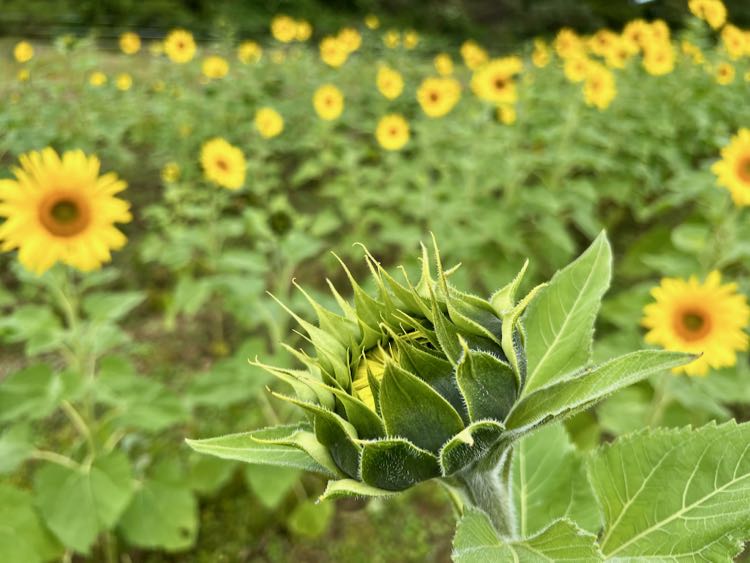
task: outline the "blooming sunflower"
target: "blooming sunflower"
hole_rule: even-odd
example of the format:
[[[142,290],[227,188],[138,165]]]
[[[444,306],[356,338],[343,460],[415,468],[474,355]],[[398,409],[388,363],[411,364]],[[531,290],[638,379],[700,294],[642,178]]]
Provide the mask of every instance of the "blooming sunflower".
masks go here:
[[[141,46],[141,42],[140,38],[138,34],[133,32],[126,32],[120,35],[119,41],[119,45],[122,52],[127,55],[132,55],[136,53],[140,50]]]
[[[329,36],[323,39],[319,45],[320,56],[324,63],[334,68],[338,68],[346,62],[350,53],[349,48],[340,40],[337,37]]]
[[[705,21],[714,29],[718,29],[725,23],[727,15],[727,10],[721,0],[689,0],[688,5],[690,11],[697,17]]]
[[[742,57],[745,53],[747,49],[747,40],[744,32],[737,27],[731,24],[727,24],[722,28],[721,35],[722,43],[724,48],[729,55],[731,59],[736,60]]]
[[[125,91],[129,90],[132,86],[133,82],[132,76],[127,73],[121,73],[116,76],[115,83],[117,89],[121,91]]]
[[[500,104],[497,109],[497,117],[499,121],[505,125],[511,125],[515,123],[517,119],[517,114],[516,110],[514,106],[510,104]]]
[[[401,41],[401,37],[399,32],[395,30],[389,30],[384,34],[382,39],[384,44],[387,48],[394,49],[400,45]]]
[[[674,50],[670,43],[663,43],[659,42],[649,45],[644,49],[645,53],[643,60],[643,66],[648,73],[654,76],[659,76],[668,74],[673,71],[675,62],[675,55]]]
[[[460,97],[460,83],[455,79],[448,77],[431,77],[424,79],[417,91],[417,99],[424,113],[430,117],[442,117],[451,111],[458,101]]]
[[[521,61],[514,57],[507,57],[500,59],[495,59],[474,72],[471,82],[471,87],[474,93],[481,99],[498,104],[503,103],[514,103],[517,99],[516,85],[513,79],[513,75],[521,71]]]
[[[450,76],[453,72],[453,62],[450,55],[446,53],[440,53],[434,57],[433,62],[434,67],[438,73],[442,76]]]
[[[377,126],[375,135],[378,142],[385,150],[394,151],[401,149],[408,141],[410,137],[409,125],[403,116],[396,114],[390,114],[381,118]]]
[[[335,85],[327,84],[318,88],[314,94],[313,99],[313,105],[317,114],[321,119],[329,121],[337,119],[342,113],[344,106],[344,97],[340,90]]]
[[[205,58],[202,63],[202,72],[204,76],[210,79],[219,79],[225,77],[229,71],[229,63],[222,56],[212,55]]]
[[[471,70],[475,70],[487,62],[488,58],[487,52],[473,40],[467,40],[460,46],[460,53],[465,65]]]
[[[217,137],[205,142],[202,147],[200,158],[205,177],[217,185],[232,190],[236,190],[242,187],[245,181],[246,163],[244,155],[240,149],[232,145],[225,140]]]
[[[742,128],[721,151],[721,159],[710,168],[717,177],[717,184],[724,187],[730,191],[734,203],[739,206],[750,206],[750,129]]]
[[[295,40],[302,42],[306,41],[312,36],[312,25],[308,21],[304,20],[300,20],[296,22],[296,27]]]
[[[95,87],[99,87],[104,85],[107,81],[107,75],[100,71],[95,71],[90,74],[89,79],[89,84]]]
[[[702,284],[694,275],[687,280],[676,278],[666,278],[650,292],[656,301],[645,307],[642,325],[650,330],[645,337],[646,342],[659,345],[668,350],[702,354],[700,358],[680,368],[675,368],[675,372],[683,372],[689,375],[706,375],[710,368],[728,367],[736,364],[736,352],[748,349],[748,336],[743,330],[750,317],[750,311],[745,296],[737,293],[737,284],[731,283],[722,285],[720,273],[713,270]]]
[[[598,64],[589,73],[584,84],[584,97],[587,105],[596,107],[600,110],[605,110],[616,96],[616,90],[615,79],[613,73],[604,67]]]
[[[197,48],[192,34],[188,31],[181,29],[175,29],[169,33],[164,42],[163,48],[170,60],[176,63],[181,64],[187,63],[194,58]]]
[[[122,248],[127,239],[113,224],[130,222],[129,202],[113,197],[127,187],[113,172],[100,176],[100,162],[96,156],[86,156],[81,150],[67,151],[60,157],[51,147],[40,151],[29,152],[20,157],[20,168],[13,169],[16,180],[0,180],[0,216],[6,219],[0,227],[0,248],[4,251],[19,249],[19,260],[24,267],[37,274],[41,274],[59,261],[83,271],[94,270],[111,259],[110,251]]]
[[[17,62],[22,63],[27,62],[32,59],[34,55],[34,51],[33,47],[29,42],[25,41],[19,41],[15,46],[13,52],[14,57]]]
[[[276,16],[275,16],[271,22],[271,32],[273,37],[277,40],[283,43],[289,43],[296,39],[297,32],[297,23],[292,17],[281,14]]]
[[[164,165],[161,171],[161,176],[162,180],[166,183],[173,183],[178,181],[181,175],[181,170],[179,164],[173,161],[170,161]]]
[[[729,84],[733,82],[735,77],[735,67],[728,63],[720,63],[716,70],[715,78],[717,83],[721,85],[725,85]]]
[[[404,82],[402,76],[399,72],[387,66],[381,66],[378,71],[376,79],[377,88],[383,96],[390,100],[397,98],[403,92]]]
[[[254,41],[244,41],[239,46],[237,50],[237,57],[240,62],[244,64],[255,63],[261,60],[262,52],[262,47]]]
[[[585,42],[577,35],[575,31],[569,28],[563,28],[558,31],[553,43],[555,50],[559,57],[565,58],[582,55],[585,53]]]
[[[272,138],[277,136],[283,131],[284,123],[282,116],[274,109],[267,107],[257,110],[254,121],[255,127],[262,137],[267,138]]]
[[[413,49],[417,46],[419,41],[419,37],[418,33],[414,30],[407,30],[403,36],[403,44],[405,48],[409,50]]]
[[[372,14],[368,14],[364,19],[365,26],[371,30],[375,30],[379,28],[380,24],[380,20],[376,15]]]
[[[534,49],[531,56],[533,65],[538,68],[543,68],[549,63],[550,57],[549,49],[547,45],[544,40],[540,39],[534,39]]]
[[[362,41],[360,33],[354,28],[349,27],[341,29],[336,37],[340,43],[346,50],[350,54],[356,51],[360,48]]]
[[[566,78],[571,82],[577,83],[585,80],[590,70],[594,64],[593,60],[585,56],[576,56],[578,55],[566,58],[564,64],[564,73]]]

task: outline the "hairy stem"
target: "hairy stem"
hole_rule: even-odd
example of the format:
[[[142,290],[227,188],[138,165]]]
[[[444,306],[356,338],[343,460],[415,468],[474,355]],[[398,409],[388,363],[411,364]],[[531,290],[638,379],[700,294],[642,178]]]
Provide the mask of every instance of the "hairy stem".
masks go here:
[[[513,523],[509,496],[506,488],[501,481],[499,470],[483,471],[467,470],[459,473],[453,477],[452,484],[457,491],[465,507],[475,507],[481,509],[488,515],[499,533],[504,536],[513,536]]]

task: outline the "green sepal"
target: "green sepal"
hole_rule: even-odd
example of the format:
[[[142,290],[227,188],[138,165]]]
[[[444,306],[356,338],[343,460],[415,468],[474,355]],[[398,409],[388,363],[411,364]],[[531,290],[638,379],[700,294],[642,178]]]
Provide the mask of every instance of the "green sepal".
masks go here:
[[[357,282],[344,262],[335,253],[334,255],[344,270],[352,288],[354,295],[355,310],[360,321],[369,326],[374,332],[378,332],[378,326],[382,321],[385,310],[384,305],[369,295]]]
[[[260,444],[276,445],[293,447],[307,454],[326,471],[317,470],[318,473],[322,473],[331,477],[344,476],[343,472],[339,469],[328,451],[317,439],[314,433],[310,431],[309,427],[306,423],[298,429],[287,436],[275,438],[267,438],[254,434],[251,439]]]
[[[433,294],[431,317],[441,349],[452,364],[456,365],[460,359],[462,351],[459,341],[459,333],[454,326],[445,316],[441,310],[436,299]]]
[[[443,444],[464,428],[463,420],[453,407],[436,391],[421,379],[390,361],[386,362],[384,374],[380,389],[380,399],[381,411],[388,435],[404,437],[419,447],[437,453]]]
[[[258,361],[256,357],[256,360],[247,360],[252,365],[258,367],[271,374],[278,379],[290,385],[294,390],[298,398],[307,402],[315,402],[331,410],[334,406],[334,397],[331,391],[324,387],[315,387],[308,382],[314,380],[307,371],[287,369],[268,365]]]
[[[486,456],[504,433],[504,425],[494,420],[479,420],[474,422],[444,445],[439,454],[439,459],[442,476],[448,476],[462,469]]]
[[[456,368],[456,382],[465,400],[470,420],[491,419],[499,421],[504,421],[515,402],[518,392],[518,383],[516,375],[511,366],[492,355],[481,351],[470,350],[466,342],[462,340],[463,354]]]
[[[397,494],[393,491],[382,490],[353,479],[341,479],[328,481],[326,488],[322,495],[318,499],[318,501],[330,500],[345,497],[388,497]]]
[[[519,272],[513,280],[508,284],[494,293],[490,299],[490,303],[497,314],[501,317],[512,310],[515,305],[515,299],[516,293],[525,275],[530,261],[527,259]]]
[[[350,320],[324,308],[316,301],[294,280],[292,280],[293,285],[297,288],[311,305],[318,319],[318,324],[320,329],[336,338],[342,346],[352,349],[356,347],[361,340],[361,332],[357,323]]]
[[[539,285],[534,288],[517,304],[508,312],[504,314],[502,319],[504,329],[502,337],[502,346],[505,353],[518,378],[519,389],[523,386],[525,379],[526,364],[525,357],[521,358],[522,350],[516,337],[517,327],[520,317],[539,291],[548,284],[544,283]]]
[[[454,377],[454,369],[450,362],[443,359],[415,344],[405,342],[400,338],[394,338],[399,354],[399,364],[426,382],[454,407],[465,423],[469,422],[468,414],[465,403]]]
[[[358,435],[353,425],[335,413],[318,405],[298,400],[292,397],[282,395],[277,393],[272,393],[278,398],[299,406],[312,415],[314,432],[318,441],[327,448],[338,468],[349,476],[353,478],[358,477],[360,448],[356,442]]]
[[[360,477],[366,484],[385,490],[398,491],[406,489],[420,482],[440,476],[440,469],[437,457],[433,454],[418,447],[409,441],[401,438],[390,438],[382,440],[362,442],[361,469]]]

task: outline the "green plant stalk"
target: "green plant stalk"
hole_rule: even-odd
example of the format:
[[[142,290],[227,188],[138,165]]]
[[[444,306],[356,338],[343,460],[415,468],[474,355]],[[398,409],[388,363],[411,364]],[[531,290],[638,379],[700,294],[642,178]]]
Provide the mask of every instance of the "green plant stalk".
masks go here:
[[[472,468],[458,473],[450,479],[451,486],[457,491],[464,508],[469,507],[479,508],[489,516],[498,533],[506,537],[511,537],[513,533],[513,522],[508,489],[502,482],[499,469],[487,471]]]

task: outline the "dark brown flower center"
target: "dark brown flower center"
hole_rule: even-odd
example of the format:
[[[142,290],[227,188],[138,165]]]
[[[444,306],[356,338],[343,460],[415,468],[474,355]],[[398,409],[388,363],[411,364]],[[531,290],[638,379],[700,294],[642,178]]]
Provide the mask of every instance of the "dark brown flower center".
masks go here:
[[[228,171],[229,167],[228,163],[222,158],[218,158],[216,161],[216,166],[221,170],[225,172]]]
[[[706,312],[698,309],[685,309],[676,316],[674,327],[678,335],[685,340],[690,342],[702,339],[711,331],[711,318]]]
[[[750,186],[750,154],[739,159],[736,169],[736,173],[741,180]]]
[[[72,237],[84,231],[90,222],[91,216],[89,207],[85,200],[76,194],[65,194],[55,193],[43,200],[39,208],[39,219],[42,224],[51,234],[61,237]]]

